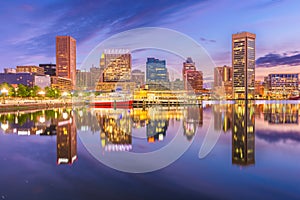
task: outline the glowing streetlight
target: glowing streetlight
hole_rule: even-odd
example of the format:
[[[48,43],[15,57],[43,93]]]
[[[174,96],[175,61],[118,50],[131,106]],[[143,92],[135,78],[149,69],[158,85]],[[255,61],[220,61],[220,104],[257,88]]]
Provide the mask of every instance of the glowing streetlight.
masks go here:
[[[5,104],[5,97],[8,93],[8,90],[5,88],[4,87],[1,91],[1,93],[3,96],[3,104]]]

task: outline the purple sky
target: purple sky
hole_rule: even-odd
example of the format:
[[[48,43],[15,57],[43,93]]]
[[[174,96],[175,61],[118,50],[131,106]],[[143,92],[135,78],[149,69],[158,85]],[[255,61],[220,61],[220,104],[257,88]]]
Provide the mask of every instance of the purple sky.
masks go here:
[[[98,44],[112,35],[132,28],[149,27],[161,27],[173,29],[189,36],[201,44],[207,51],[212,58],[216,65],[231,65],[231,34],[242,31],[249,31],[257,34],[256,44],[257,48],[256,55],[258,67],[257,76],[264,71],[267,66],[269,71],[277,71],[282,68],[277,66],[285,66],[288,70],[300,72],[299,66],[300,62],[300,28],[299,24],[300,16],[299,12],[300,2],[296,0],[258,0],[248,1],[226,0],[203,0],[195,1],[167,0],[137,1],[133,0],[125,1],[118,0],[112,1],[50,0],[39,1],[35,0],[0,1],[0,38],[0,69],[7,67],[14,67],[18,65],[46,63],[55,63],[55,35],[71,35],[77,40],[78,66],[92,49]]]

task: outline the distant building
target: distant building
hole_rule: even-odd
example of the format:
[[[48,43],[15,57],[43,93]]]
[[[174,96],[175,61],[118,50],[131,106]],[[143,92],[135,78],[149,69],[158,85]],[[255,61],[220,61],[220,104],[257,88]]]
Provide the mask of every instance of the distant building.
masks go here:
[[[39,86],[41,88],[50,87],[51,85],[51,79],[49,75],[45,76],[36,76],[38,75],[34,76],[34,85]]]
[[[31,73],[35,75],[45,75],[44,70],[42,67],[36,66],[17,66],[16,68],[16,72],[19,73]]]
[[[161,60],[154,58],[147,58],[146,67],[146,79],[147,83],[152,82],[169,82],[168,71],[166,67],[166,62],[165,60]]]
[[[13,84],[17,84],[15,85],[22,84],[31,87],[35,86],[34,85],[35,78],[34,74],[30,73],[7,73],[9,74],[4,73],[0,73],[0,84],[6,82],[4,83]]]
[[[145,72],[144,72],[140,70],[136,69],[137,70],[133,70],[131,73],[131,81],[135,83],[137,87],[138,85],[139,87],[145,84]]]
[[[292,92],[297,91],[298,91],[299,83],[299,74],[297,73],[291,73],[287,74],[280,73],[276,74],[269,74],[265,79],[267,85],[267,89],[269,92],[285,94],[290,95]]]
[[[45,75],[54,76],[56,76],[56,64],[39,64],[39,67],[42,67],[44,70]]]
[[[14,68],[4,68],[4,73],[7,74],[16,73],[16,69]]]
[[[186,62],[183,63],[183,68],[182,72],[184,84],[184,89],[188,91],[193,91],[197,93],[202,91],[203,89],[203,74],[201,71],[197,71],[196,68],[195,64],[192,59],[193,58],[187,58]]]
[[[222,90],[223,90],[225,96],[226,95],[228,98],[228,95],[232,96],[232,67],[230,67],[225,65],[221,67],[216,67],[214,70],[214,87],[215,91],[221,92],[219,91]]]
[[[85,90],[90,89],[91,85],[92,85],[91,80],[91,72],[87,71],[84,71],[76,70],[76,87],[77,89],[81,89]]]
[[[72,88],[73,89],[75,89],[76,83],[76,40],[70,36],[56,36],[56,76],[59,77],[69,79],[71,80]]]
[[[219,87],[224,86],[225,82],[231,81],[232,79],[232,68],[228,66],[224,65],[223,67],[216,67],[214,70],[214,85],[215,87]]]
[[[95,90],[95,88],[97,85],[97,84],[100,80],[100,78],[103,72],[104,71],[100,69],[102,68],[96,67],[94,67],[94,66],[90,68],[91,76],[90,80],[91,79],[90,83],[91,81],[91,88],[89,89]]]
[[[73,88],[72,84],[71,79],[65,78],[54,76],[52,76],[51,79],[51,87],[59,89],[61,91],[71,91]]]
[[[174,81],[170,82],[171,91],[172,90],[184,90],[184,82],[182,80],[178,79],[177,79]]]
[[[255,75],[255,43],[256,35],[252,33],[246,32],[234,34],[232,36],[232,55],[233,77],[233,99],[253,99],[255,94],[254,95]]]

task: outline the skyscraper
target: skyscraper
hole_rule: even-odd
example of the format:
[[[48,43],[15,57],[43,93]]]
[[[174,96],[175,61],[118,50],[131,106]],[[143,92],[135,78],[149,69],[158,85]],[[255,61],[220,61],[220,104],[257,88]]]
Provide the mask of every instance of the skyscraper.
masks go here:
[[[70,36],[56,36],[56,76],[64,78],[70,79],[72,84],[72,88],[75,89],[76,81],[76,40]]]
[[[203,74],[201,71],[197,71],[195,65],[195,64],[192,59],[191,57],[187,58],[186,62],[183,63],[183,68],[182,73],[183,77],[184,85],[185,90],[191,90],[195,92],[200,92],[203,88]]]
[[[147,58],[146,67],[146,80],[148,83],[151,82],[167,82],[169,81],[168,72],[166,66],[166,61],[153,58]]]
[[[256,35],[248,32],[240,32],[242,33],[232,34],[232,55],[233,77],[233,99],[254,99],[255,75],[255,43]]]

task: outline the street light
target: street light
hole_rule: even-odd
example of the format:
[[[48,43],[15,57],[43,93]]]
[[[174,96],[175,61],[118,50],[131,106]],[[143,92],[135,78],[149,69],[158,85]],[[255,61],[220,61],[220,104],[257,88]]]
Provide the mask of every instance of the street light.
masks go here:
[[[3,104],[5,104],[5,97],[8,93],[8,90],[5,88],[4,87],[1,91],[1,93],[3,96]]]
[[[45,91],[42,90],[37,93],[42,96],[42,98],[41,103],[43,99],[45,94]]]

